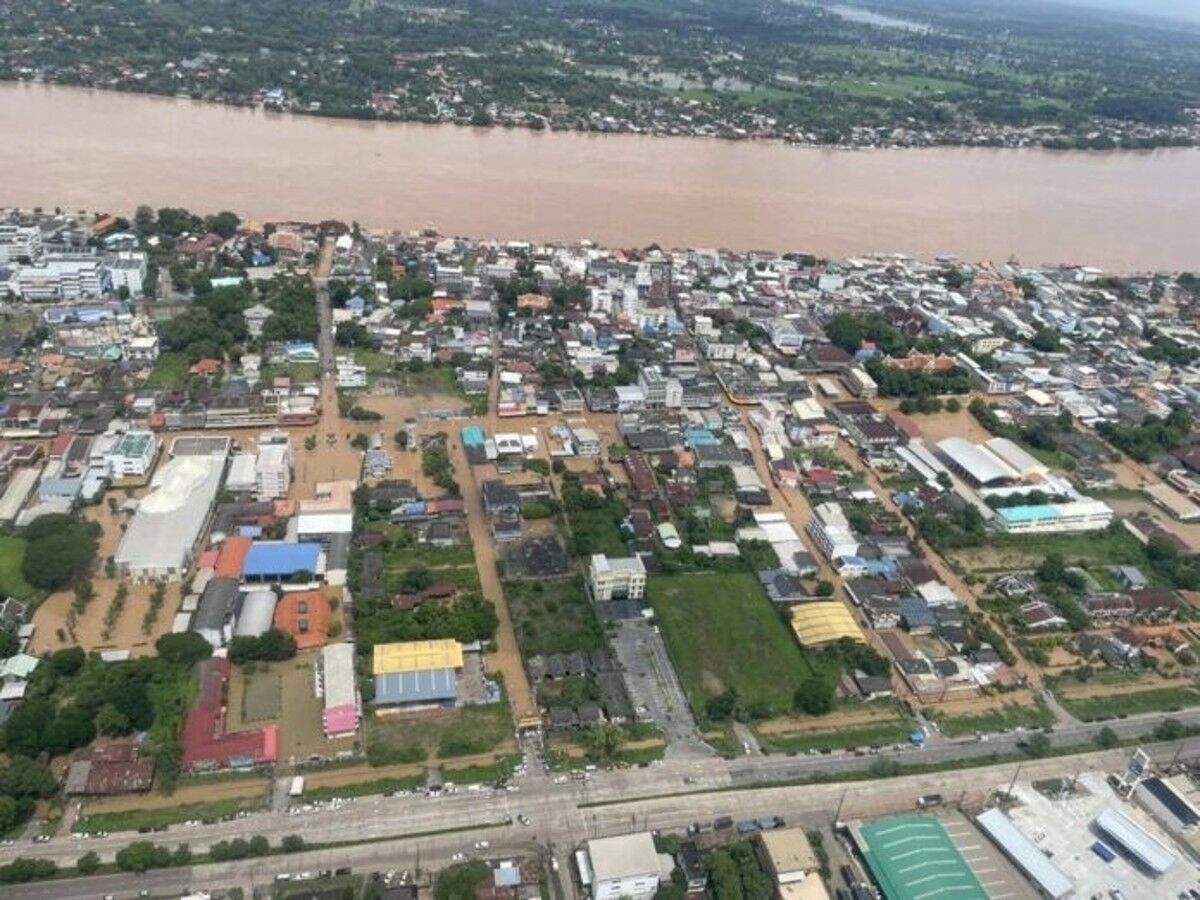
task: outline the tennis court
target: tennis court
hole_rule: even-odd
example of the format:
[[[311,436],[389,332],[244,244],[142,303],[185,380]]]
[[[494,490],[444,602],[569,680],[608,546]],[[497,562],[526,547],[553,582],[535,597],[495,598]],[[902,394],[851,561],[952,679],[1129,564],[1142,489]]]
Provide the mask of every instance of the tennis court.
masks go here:
[[[854,826],[851,830],[860,852],[887,900],[924,900],[929,897],[944,900],[988,900],[989,896],[939,820],[929,815],[905,814]]]

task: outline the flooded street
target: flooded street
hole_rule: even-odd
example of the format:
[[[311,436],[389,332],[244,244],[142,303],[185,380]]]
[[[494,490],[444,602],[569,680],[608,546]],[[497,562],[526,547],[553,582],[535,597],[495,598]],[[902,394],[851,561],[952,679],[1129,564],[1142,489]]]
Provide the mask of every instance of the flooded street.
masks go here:
[[[1078,262],[1113,269],[1200,268],[1194,237],[1200,230],[1200,152],[1189,149],[1117,153],[1059,153],[1037,150],[940,149],[857,151],[805,149],[767,143],[377,123],[280,115],[179,100],[37,85],[0,84],[0,113],[12,124],[1,147],[0,204],[130,211],[140,203],[186,206],[201,212],[229,208],[255,220],[340,218],[378,227],[416,228],[433,224],[446,233],[569,241],[586,237],[608,245],[714,246],[808,251],[837,256],[881,250],[1004,261],[1014,254],[1025,263]]]

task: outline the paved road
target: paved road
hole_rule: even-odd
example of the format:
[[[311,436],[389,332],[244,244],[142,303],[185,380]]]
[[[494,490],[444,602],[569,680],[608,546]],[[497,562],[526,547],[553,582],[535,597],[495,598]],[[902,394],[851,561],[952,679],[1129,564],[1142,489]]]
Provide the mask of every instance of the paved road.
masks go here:
[[[457,794],[438,799],[374,798],[308,816],[300,830],[312,841],[369,839],[380,826],[412,833],[405,838],[235,863],[212,864],[139,876],[119,875],[21,886],[23,900],[79,900],[103,896],[128,897],[143,889],[167,895],[188,886],[221,887],[269,884],[277,874],[351,866],[357,871],[437,869],[458,852],[499,857],[548,849],[565,869],[570,849],[588,838],[644,829],[680,830],[693,821],[708,822],[721,814],[740,818],[778,814],[790,823],[824,827],[836,819],[866,818],[912,808],[915,796],[936,791],[957,802],[979,803],[994,789],[1005,786],[1019,770],[1023,780],[1072,775],[1085,770],[1113,771],[1121,766],[1128,752],[1117,750],[988,766],[975,769],[899,777],[872,783],[870,790],[840,783],[653,796],[653,788],[669,789],[666,766],[616,773],[581,784],[556,785],[545,780],[546,788],[536,793]],[[1200,738],[1147,747],[1155,761],[1200,757]],[[59,840],[40,848],[37,854],[68,861],[101,842],[85,841],[58,853]],[[419,836],[435,822],[443,828],[470,827],[468,832]],[[521,812],[531,817],[531,825],[490,824]],[[238,823],[243,833],[270,832],[258,819]],[[488,839],[491,849],[478,852],[474,844]],[[174,843],[179,837],[155,836],[161,843]]]

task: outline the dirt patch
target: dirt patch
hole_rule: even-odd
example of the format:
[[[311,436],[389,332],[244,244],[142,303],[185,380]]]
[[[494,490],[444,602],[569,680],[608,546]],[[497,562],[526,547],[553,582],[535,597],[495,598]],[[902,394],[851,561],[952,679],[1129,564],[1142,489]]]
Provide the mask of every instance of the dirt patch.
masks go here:
[[[831,731],[885,722],[897,718],[897,711],[893,709],[852,708],[854,709],[837,710],[827,715],[815,718],[783,717],[768,720],[755,724],[755,731],[765,735]]]
[[[87,800],[84,806],[84,814],[163,808],[193,803],[202,803],[229,798],[249,797],[264,795],[270,782],[262,777],[226,780],[200,781],[182,785],[169,795],[158,793],[125,795]]]
[[[143,631],[143,622],[150,605],[150,597],[154,590],[153,583],[136,584],[113,579],[99,578],[92,581],[95,595],[77,619],[73,641],[67,629],[68,616],[74,597],[72,592],[59,592],[51,595],[35,611],[33,619],[35,630],[31,643],[32,652],[36,655],[78,645],[88,651],[108,649],[128,649],[135,655],[149,655],[154,653],[154,644],[160,636],[169,632],[181,602],[181,585],[177,583],[167,584],[165,599],[148,633]],[[124,582],[128,593],[122,610],[106,636],[106,615],[115,598],[118,586]]]

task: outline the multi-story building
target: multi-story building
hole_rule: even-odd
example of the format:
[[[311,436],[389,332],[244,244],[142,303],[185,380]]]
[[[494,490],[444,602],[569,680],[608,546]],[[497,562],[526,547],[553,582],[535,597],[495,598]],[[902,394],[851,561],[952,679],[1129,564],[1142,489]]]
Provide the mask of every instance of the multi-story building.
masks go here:
[[[637,600],[644,596],[646,581],[646,569],[640,557],[636,556],[610,559],[605,554],[596,554],[591,557],[589,568],[589,588],[595,602],[605,602],[620,598]]]
[[[0,264],[23,262],[33,263],[39,260],[43,253],[43,243],[41,230],[35,226],[25,226],[13,224],[0,224]]]
[[[126,432],[108,453],[108,464],[113,477],[120,478],[124,477],[141,478],[146,476],[152,468],[159,445],[153,432],[136,430]]]
[[[260,442],[255,462],[255,491],[257,499],[261,501],[278,499],[287,497],[290,485],[292,457],[290,439],[283,434],[281,440],[271,435],[270,442]]]
[[[646,832],[589,840],[581,859],[588,872],[593,900],[616,900],[621,897],[630,900],[649,900],[657,891],[663,866],[654,844],[653,836]]]
[[[113,291],[125,287],[131,297],[141,296],[144,291],[144,283],[148,269],[146,253],[131,251],[117,253],[115,258],[111,259],[108,266]]]
[[[46,260],[38,265],[25,265],[18,268],[11,284],[15,293],[25,300],[32,302],[77,299],[90,296],[99,296],[112,289],[110,272],[99,257],[80,253],[79,255],[65,255]]]
[[[830,560],[854,556],[858,553],[859,542],[839,504],[832,502],[826,502],[816,506],[806,528],[821,551]]]

